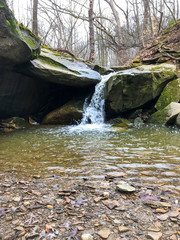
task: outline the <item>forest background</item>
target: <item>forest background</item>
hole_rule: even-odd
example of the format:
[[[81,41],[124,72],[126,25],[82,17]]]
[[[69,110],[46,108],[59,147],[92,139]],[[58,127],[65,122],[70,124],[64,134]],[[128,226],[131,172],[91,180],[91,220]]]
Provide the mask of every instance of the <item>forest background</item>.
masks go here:
[[[130,59],[134,58],[138,51],[144,47],[148,43],[153,41],[167,26],[171,26],[179,19],[180,11],[180,0],[7,0],[9,6],[14,13],[17,20],[22,23],[40,37],[43,45],[47,45],[57,50],[70,52],[75,56],[99,64],[103,66],[122,65]]]

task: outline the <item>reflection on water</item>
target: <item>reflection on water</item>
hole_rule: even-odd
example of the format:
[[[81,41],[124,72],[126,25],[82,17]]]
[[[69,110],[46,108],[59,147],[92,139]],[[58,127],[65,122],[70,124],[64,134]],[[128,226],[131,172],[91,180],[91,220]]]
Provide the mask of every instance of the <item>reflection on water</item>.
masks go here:
[[[44,126],[7,133],[0,133],[0,173],[7,172],[12,172],[22,176],[29,176],[39,174],[46,177],[53,176],[64,178],[65,180],[72,179],[93,178],[91,179],[101,181],[107,173],[122,171],[127,172],[127,180],[170,186],[175,192],[179,191],[180,155],[180,150],[179,131],[165,128],[153,128],[149,127],[131,128],[123,132],[113,129],[108,125],[83,125],[71,127],[51,126]]]

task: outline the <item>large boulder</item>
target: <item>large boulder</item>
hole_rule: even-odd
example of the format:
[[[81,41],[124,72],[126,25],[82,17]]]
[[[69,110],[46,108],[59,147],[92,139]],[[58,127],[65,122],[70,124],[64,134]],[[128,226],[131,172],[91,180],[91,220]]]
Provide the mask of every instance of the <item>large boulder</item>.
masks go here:
[[[67,103],[61,107],[53,111],[46,115],[42,122],[44,124],[55,124],[68,125],[75,124],[81,120],[82,118],[83,110],[84,98],[82,99],[75,99],[71,100]]]
[[[180,103],[173,102],[171,103],[163,109],[156,112],[149,118],[148,123],[151,123],[161,125],[178,125],[179,123],[179,116],[178,116],[180,113]]]
[[[19,71],[23,72],[28,75],[41,78],[47,81],[56,83],[67,86],[79,87],[83,87],[92,86],[99,82],[101,79],[101,75],[97,72],[93,70],[89,67],[82,61],[77,59],[72,56],[66,56],[54,51],[50,48],[45,46],[41,48],[41,52],[40,56],[36,59],[20,67],[18,70]]]
[[[158,65],[145,65],[135,68],[127,70],[121,71],[116,74],[109,79],[106,84],[106,91],[105,95],[106,105],[106,112],[108,116],[117,115],[134,109],[139,108],[153,100],[160,95],[163,89],[167,83],[177,78],[177,73],[175,65],[167,64],[162,64]]]
[[[158,110],[162,110],[164,108],[172,102],[180,102],[180,77],[179,79],[169,82],[164,89],[159,98],[155,106],[156,109]]]
[[[25,28],[22,24],[18,24],[13,14],[9,9],[7,5],[5,0],[0,0],[0,65],[12,65],[26,62],[38,56],[40,52],[40,42],[39,38],[34,35],[29,29]]]

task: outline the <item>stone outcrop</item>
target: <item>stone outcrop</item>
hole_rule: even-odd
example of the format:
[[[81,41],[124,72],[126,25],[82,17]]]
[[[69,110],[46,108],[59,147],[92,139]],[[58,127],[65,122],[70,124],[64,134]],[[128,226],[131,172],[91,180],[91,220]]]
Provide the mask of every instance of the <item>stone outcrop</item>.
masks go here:
[[[8,8],[5,0],[0,0],[0,65],[9,65],[7,66],[26,62],[38,56],[40,52],[40,42],[39,38],[32,33],[29,29],[25,28],[22,24],[18,24],[12,13]]]
[[[121,71],[116,74],[109,79],[106,84],[106,92],[105,96],[106,102],[106,112],[108,116],[116,115],[138,108],[139,108],[158,97],[167,83],[177,78],[177,73],[175,65],[167,64],[161,64],[159,65],[145,65],[132,69]]]
[[[180,107],[180,103],[173,102],[171,103],[163,109],[156,112],[152,115],[148,121],[148,123],[152,123],[160,125],[176,125],[180,126],[179,123]]]
[[[157,110],[161,110],[171,103],[172,102],[180,102],[180,78],[178,79],[168,83],[161,94],[155,106],[155,107]]]
[[[0,119],[3,119],[15,116],[25,117],[32,116],[36,116],[38,121],[46,114],[56,108],[62,105],[71,98],[71,95],[79,93],[72,88],[69,88],[61,86],[44,81],[41,79],[28,77],[10,70],[0,68],[0,113]]]
[[[52,49],[48,47],[41,47],[41,52],[40,56],[36,59],[28,63],[23,65],[23,69],[20,65],[19,71],[31,76],[40,78],[50,82],[52,82],[67,86],[80,87],[85,87],[94,85],[101,80],[101,75],[97,72],[93,70],[89,67],[82,61],[75,58],[71,56],[64,56],[61,54],[52,50]]]

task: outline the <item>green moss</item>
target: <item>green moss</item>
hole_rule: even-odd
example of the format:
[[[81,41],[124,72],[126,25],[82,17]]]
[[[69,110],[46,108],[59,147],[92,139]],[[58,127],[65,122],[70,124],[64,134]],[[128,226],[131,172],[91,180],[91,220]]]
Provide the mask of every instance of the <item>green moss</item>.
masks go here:
[[[40,55],[38,59],[40,59],[40,61],[46,63],[44,64],[48,64],[55,67],[59,67],[58,63],[47,57],[41,56]]]
[[[19,36],[20,36],[20,34],[17,24],[16,19],[15,21],[12,17],[10,20],[6,20],[6,22],[10,30],[14,35]]]
[[[158,66],[151,68],[151,71],[161,70],[162,68],[162,66]]]
[[[179,102],[180,100],[180,79],[176,79],[178,80],[175,80],[167,84],[167,85],[161,94],[160,99],[159,97],[158,101],[155,106],[157,110],[160,110],[164,108],[172,102]]]
[[[152,123],[162,125],[166,123],[167,117],[167,110],[166,108],[160,111],[155,112],[150,118],[149,117],[148,123]]]
[[[4,5],[0,5],[0,8],[4,8]]]
[[[50,47],[45,45],[42,45],[43,50],[44,49],[47,49],[54,52],[56,51],[52,51],[54,50]]]
[[[140,63],[141,62],[140,59],[136,58],[138,59],[134,59],[133,62],[134,63]]]
[[[31,37],[25,36],[23,37],[26,42],[31,49],[35,48],[36,45],[34,41]]]
[[[58,53],[59,52],[54,51],[51,47],[43,45],[42,44],[41,50],[45,52],[46,53],[50,53],[47,51],[43,49],[47,49],[47,50],[51,51],[51,54],[55,55],[53,56],[61,57],[67,59],[69,60],[67,61],[72,61],[73,63],[74,59],[73,57]]]
[[[132,67],[137,67],[142,65],[142,63],[134,63],[133,62]]]
[[[22,23],[18,23],[19,29],[22,31],[26,31],[28,34],[30,36],[36,40],[36,41],[40,41],[40,38],[32,32],[29,28],[25,27]]]
[[[176,23],[174,19],[170,20],[168,23],[168,27],[173,27]]]

